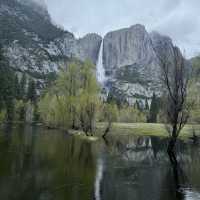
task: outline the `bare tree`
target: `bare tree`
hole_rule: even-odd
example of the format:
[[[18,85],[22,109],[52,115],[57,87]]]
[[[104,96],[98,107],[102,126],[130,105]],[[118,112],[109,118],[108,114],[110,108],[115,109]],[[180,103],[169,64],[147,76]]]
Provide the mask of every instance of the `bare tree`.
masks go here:
[[[172,164],[177,165],[177,162],[175,148],[178,137],[182,129],[188,121],[189,115],[189,110],[188,106],[186,102],[187,95],[188,75],[187,65],[185,60],[180,51],[177,47],[173,47],[172,54],[173,52],[173,59],[165,58],[160,59],[161,64],[162,80],[164,84],[166,90],[165,91],[166,99],[165,97],[166,103],[165,102],[166,109],[166,127],[169,134],[170,138],[167,151]]]

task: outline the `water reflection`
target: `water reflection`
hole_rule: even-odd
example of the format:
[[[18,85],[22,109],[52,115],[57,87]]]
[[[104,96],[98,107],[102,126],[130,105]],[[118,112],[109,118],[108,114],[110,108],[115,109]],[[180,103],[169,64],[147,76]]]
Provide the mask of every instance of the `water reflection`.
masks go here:
[[[166,151],[168,140],[155,137],[135,137],[129,136],[127,137],[114,137],[110,138],[109,154],[114,155],[122,155],[118,158],[117,156],[118,162],[115,157],[111,160],[106,167],[106,173],[104,178],[105,182],[103,187],[104,195],[103,199],[135,199],[144,200],[148,199],[159,200],[185,200],[190,199],[194,200],[199,199],[200,179],[199,172],[195,169],[200,167],[199,163],[200,159],[199,155],[200,151],[199,145],[189,144],[188,142],[178,141],[177,147],[178,155],[178,159],[180,163],[180,167],[173,170],[168,160],[168,158]],[[113,183],[111,187],[107,182]],[[197,181],[195,185],[193,181]],[[109,191],[109,195],[108,197],[107,191]]]
[[[93,192],[93,184],[95,176],[95,160],[92,151],[92,147],[90,143],[82,141],[55,131],[48,131],[35,127],[27,127],[21,127],[13,128],[11,132],[9,132],[1,134],[0,151],[1,149],[0,160],[0,199],[8,200],[12,199],[23,200],[31,199],[35,200],[40,199],[46,199],[50,200],[61,199],[91,199],[91,195]]]
[[[181,166],[177,169],[173,169],[170,165],[166,151],[168,140],[155,137],[117,136],[110,135],[107,139],[106,143],[102,140],[96,142],[92,142],[76,137],[70,136],[55,130],[46,130],[40,127],[34,126],[19,126],[15,127],[8,127],[0,131],[0,199],[5,200],[91,200],[122,200],[196,200],[200,199],[200,145],[189,142],[179,141],[177,146],[178,158]]]
[[[95,181],[95,200],[101,200],[101,184],[103,179],[104,167],[103,159],[101,156],[99,159],[98,157],[97,164],[97,169]]]

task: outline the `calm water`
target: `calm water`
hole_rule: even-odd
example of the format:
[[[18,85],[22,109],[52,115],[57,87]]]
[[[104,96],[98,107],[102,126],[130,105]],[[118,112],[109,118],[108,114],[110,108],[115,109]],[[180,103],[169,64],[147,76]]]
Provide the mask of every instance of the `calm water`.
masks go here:
[[[79,137],[75,136],[70,136],[64,133],[53,130],[46,130],[39,127],[23,126],[8,128],[0,131],[0,200],[104,200],[200,200],[200,145],[189,142],[179,141],[177,149],[179,153],[179,160],[182,166],[180,170],[175,171],[170,167],[166,153],[165,154],[167,141],[159,138],[153,137],[120,136],[118,137],[110,136],[106,142],[102,140],[90,142]]]

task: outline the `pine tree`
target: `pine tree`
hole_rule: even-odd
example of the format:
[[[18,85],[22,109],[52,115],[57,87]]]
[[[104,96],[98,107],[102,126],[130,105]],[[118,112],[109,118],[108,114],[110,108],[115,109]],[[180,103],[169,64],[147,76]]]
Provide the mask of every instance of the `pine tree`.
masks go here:
[[[149,106],[147,98],[145,100],[145,110],[149,110]]]
[[[27,82],[26,75],[24,72],[23,74],[19,84],[20,90],[20,99],[25,99],[26,93],[26,84]]]
[[[134,108],[140,111],[141,111],[141,107],[139,101],[137,99],[134,105]]]
[[[2,48],[0,46],[0,109],[5,109],[6,111],[7,122],[8,121],[12,121],[14,117],[14,108],[15,90],[15,86],[14,88],[15,82],[15,75],[11,68],[10,69],[7,61],[4,55]]]
[[[27,92],[27,100],[29,100],[33,103],[36,103],[37,96],[36,89],[35,81],[31,79],[32,80],[29,80]]]
[[[19,100],[21,99],[21,95],[20,94],[21,92],[19,80],[17,75],[15,75],[14,83],[14,87],[15,97],[18,101]]]
[[[148,122],[151,123],[156,123],[157,121],[157,116],[159,109],[159,103],[158,99],[155,94],[156,93],[153,93],[152,100],[150,108],[149,117]]]
[[[3,50],[1,46],[0,47],[0,112],[4,107],[4,94],[3,96],[4,92],[4,87],[5,81],[4,72],[3,68],[4,70],[4,63]]]

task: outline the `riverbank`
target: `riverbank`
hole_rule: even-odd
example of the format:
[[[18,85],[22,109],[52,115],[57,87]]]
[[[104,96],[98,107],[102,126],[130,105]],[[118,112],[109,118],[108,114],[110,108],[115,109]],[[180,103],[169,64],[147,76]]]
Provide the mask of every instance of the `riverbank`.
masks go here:
[[[128,135],[147,136],[169,137],[169,135],[165,128],[165,124],[153,123],[113,123],[111,130],[108,134],[116,135]],[[35,126],[36,125],[38,126],[42,126],[47,129],[51,130],[56,129],[61,131],[65,131],[68,134],[83,137],[81,138],[93,141],[99,140],[97,139],[102,136],[106,128],[107,124],[108,123],[97,123],[97,127],[96,132],[93,136],[86,136],[84,132],[80,130],[67,130],[63,128],[53,127],[48,127],[41,123],[27,123],[27,124]],[[200,137],[200,125],[195,125],[187,124],[183,129],[180,134],[180,138],[185,139],[192,137],[195,131],[195,135]],[[14,125],[21,125],[25,123],[21,122],[15,122],[11,124]],[[1,126],[3,125],[2,123]]]
[[[157,124],[147,123],[114,123],[111,132],[111,134],[118,134],[122,135],[131,134],[145,136],[151,136],[168,137],[169,135],[165,128],[165,125],[156,123]],[[189,124],[184,127],[180,134],[180,138],[188,138],[192,136],[194,131],[197,136],[200,136],[200,125],[191,125]],[[106,123],[98,123],[97,127],[97,131],[100,135],[100,132],[104,130],[106,126]]]

